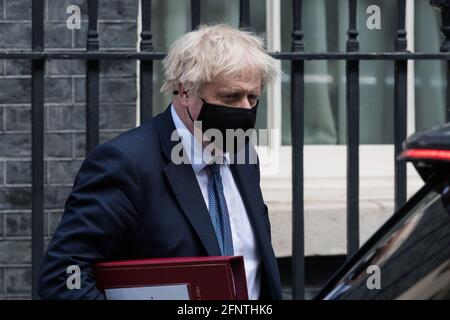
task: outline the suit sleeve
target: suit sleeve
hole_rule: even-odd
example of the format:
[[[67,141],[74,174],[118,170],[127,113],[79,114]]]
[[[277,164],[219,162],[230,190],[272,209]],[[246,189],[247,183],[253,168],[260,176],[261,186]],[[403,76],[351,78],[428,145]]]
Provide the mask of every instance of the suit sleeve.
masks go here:
[[[37,288],[39,296],[44,299],[105,299],[103,293],[97,289],[91,264],[112,259],[125,250],[137,229],[141,200],[139,174],[127,155],[115,146],[106,143],[96,147],[89,153],[76,176],[72,190],[66,201],[63,216],[48,247],[43,263]],[[69,289],[67,285],[69,266],[78,266],[81,271],[81,284],[80,288]]]

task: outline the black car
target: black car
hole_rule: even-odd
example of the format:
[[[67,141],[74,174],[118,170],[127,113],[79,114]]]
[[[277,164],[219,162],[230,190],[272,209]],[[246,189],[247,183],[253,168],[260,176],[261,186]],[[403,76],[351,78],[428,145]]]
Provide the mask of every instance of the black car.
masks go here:
[[[352,258],[336,273],[315,298],[328,300],[353,299],[450,299],[450,123],[441,127],[411,136],[404,144],[404,150],[398,160],[412,162],[425,182],[424,186],[370,238]]]

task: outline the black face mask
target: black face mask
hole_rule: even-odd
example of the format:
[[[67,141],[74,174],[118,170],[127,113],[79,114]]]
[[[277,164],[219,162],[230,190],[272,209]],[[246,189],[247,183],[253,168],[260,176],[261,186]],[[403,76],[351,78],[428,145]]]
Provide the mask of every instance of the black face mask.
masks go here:
[[[249,109],[240,107],[232,107],[208,103],[202,98],[203,104],[201,110],[197,119],[197,121],[202,121],[202,132],[204,133],[209,129],[217,129],[222,134],[223,140],[223,149],[221,146],[217,146],[226,152],[237,152],[236,148],[240,145],[235,140],[235,150],[227,150],[226,130],[229,129],[236,130],[241,129],[245,132],[250,129],[254,129],[257,113],[258,99],[255,106]],[[194,121],[188,109],[189,116],[194,123]],[[248,137],[244,142],[248,144]]]

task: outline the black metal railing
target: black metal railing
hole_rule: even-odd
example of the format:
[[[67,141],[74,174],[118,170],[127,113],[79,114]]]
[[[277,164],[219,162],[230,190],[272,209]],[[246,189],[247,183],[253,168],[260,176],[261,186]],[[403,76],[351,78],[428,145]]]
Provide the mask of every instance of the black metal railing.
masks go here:
[[[395,128],[394,133],[394,154],[398,155],[401,150],[403,141],[405,140],[407,133],[407,98],[406,94],[407,90],[407,60],[397,60],[395,63],[395,68],[394,107],[394,124]],[[395,210],[398,210],[406,201],[407,192],[406,185],[406,162],[395,161]],[[395,41],[395,50],[403,53],[407,51],[407,45],[405,25],[405,13],[406,9],[405,4],[405,0],[399,0],[398,5],[397,30],[397,35]]]
[[[347,119],[347,123],[352,125],[347,125],[347,251],[348,255],[354,254],[357,250],[359,246],[359,117],[359,60],[347,60],[346,65],[346,74],[347,80],[346,85]],[[349,20],[348,39],[346,45],[347,52],[352,53],[359,51],[359,43],[357,39],[358,33],[356,26],[357,5],[355,0],[349,0]]]
[[[291,108],[292,140],[292,194],[293,198],[292,207],[293,239],[292,253],[293,299],[304,299],[305,287],[304,213],[303,186],[304,110],[304,72],[305,60],[346,60],[346,75],[347,123],[352,124],[347,126],[347,248],[349,257],[359,248],[359,67],[360,60],[392,60],[395,67],[394,111],[395,153],[399,152],[403,141],[406,136],[407,110],[407,60],[447,60],[447,121],[450,121],[450,33],[450,0],[430,0],[431,5],[438,7],[442,10],[442,30],[445,37],[440,52],[432,53],[415,53],[406,51],[405,10],[405,0],[397,0],[398,8],[397,31],[395,40],[395,52],[373,53],[365,53],[359,52],[358,32],[356,27],[357,11],[357,0],[349,0],[349,22],[347,46],[346,52],[333,52],[309,53],[304,51],[302,27],[302,0],[292,0],[293,27],[291,52],[282,52],[270,53],[277,59],[291,61]],[[46,60],[55,59],[81,59],[86,61],[86,153],[99,143],[99,61],[113,59],[118,60],[131,59],[140,61],[140,120],[144,121],[153,115],[152,96],[153,61],[163,59],[166,53],[153,51],[151,24],[151,0],[141,0],[142,15],[142,27],[139,52],[121,52],[99,51],[97,24],[98,0],[88,0],[88,12],[89,24],[86,51],[59,52],[55,51],[49,52],[44,50],[44,0],[33,0],[32,5],[32,51],[0,51],[0,59],[27,59],[32,61],[32,218],[32,282],[33,298],[37,298],[36,289],[38,270],[43,258],[44,239],[43,234],[44,208],[43,202],[44,192],[44,69]],[[397,162],[394,157],[395,167],[395,207],[399,208],[406,200],[406,169],[405,164]],[[240,0],[240,13],[239,26],[250,27],[250,5],[248,0]],[[201,22],[200,0],[191,0],[191,26],[194,30]]]
[[[86,61],[86,139],[86,154],[99,143],[99,59],[91,59]],[[95,52],[99,50],[99,35],[97,29],[97,24],[98,0],[88,0],[88,21],[87,46],[86,52]]]
[[[39,59],[34,59],[31,64],[32,82],[31,102],[32,104],[31,112],[32,150],[32,281],[34,288],[39,274],[39,267],[43,261],[44,241],[44,76],[45,60]],[[44,52],[44,5],[43,1],[33,1],[32,6],[32,52]],[[37,298],[36,292],[33,288],[32,298]]]
[[[292,225],[293,235],[292,248],[292,264],[293,298],[304,299],[305,277],[305,264],[304,213],[304,205],[303,196],[304,192],[303,183],[303,162],[304,130],[303,126],[304,122],[304,60],[298,59],[291,62],[291,113],[292,157]],[[304,53],[303,36],[301,25],[302,12],[301,1],[293,1],[293,10],[294,14],[292,40],[292,53]]]

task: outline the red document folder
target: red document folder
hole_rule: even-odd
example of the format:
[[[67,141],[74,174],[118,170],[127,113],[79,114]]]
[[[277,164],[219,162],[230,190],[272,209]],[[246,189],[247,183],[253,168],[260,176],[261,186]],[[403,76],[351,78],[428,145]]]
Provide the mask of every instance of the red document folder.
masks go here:
[[[159,290],[155,296],[162,299],[172,299],[170,292],[164,289],[186,290],[186,299],[195,300],[247,300],[248,296],[243,256],[219,256],[217,257],[192,257],[166,258],[120,261],[97,263],[94,267],[97,287],[105,292],[131,292],[147,290]],[[144,299],[153,299],[153,294],[148,294]],[[141,299],[134,296],[130,294],[131,299]],[[165,291],[166,298],[160,296]]]

